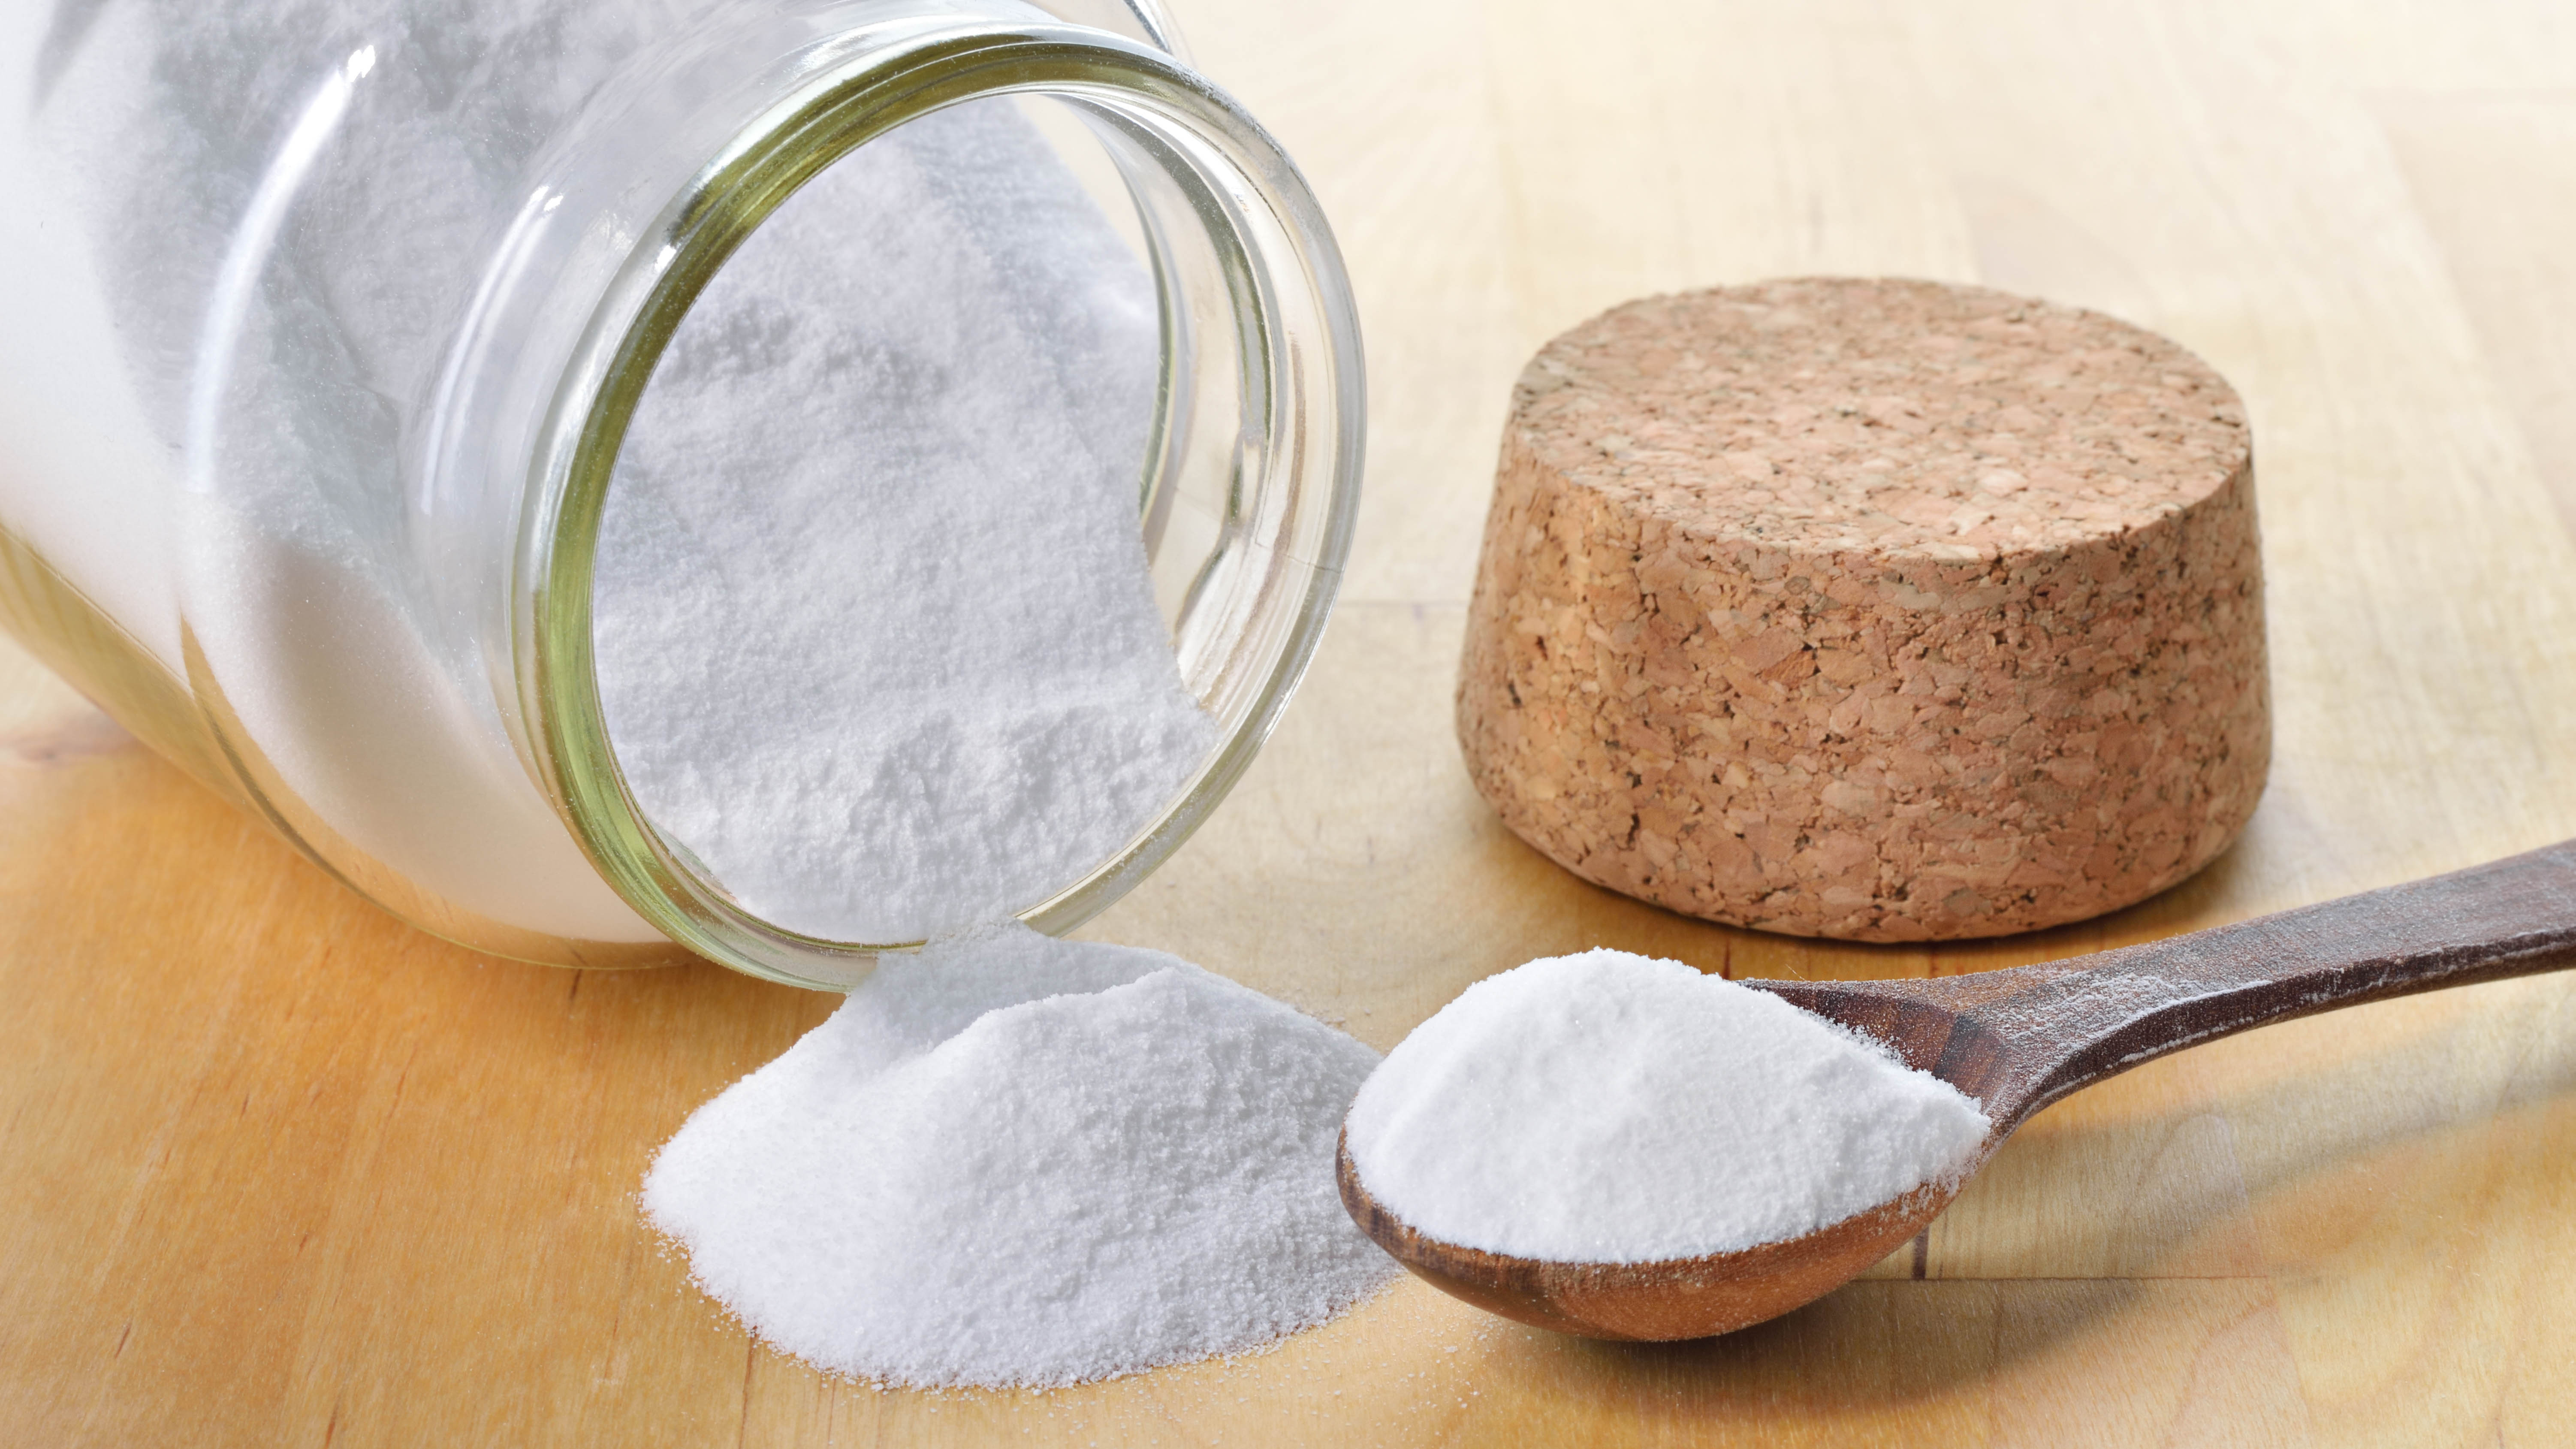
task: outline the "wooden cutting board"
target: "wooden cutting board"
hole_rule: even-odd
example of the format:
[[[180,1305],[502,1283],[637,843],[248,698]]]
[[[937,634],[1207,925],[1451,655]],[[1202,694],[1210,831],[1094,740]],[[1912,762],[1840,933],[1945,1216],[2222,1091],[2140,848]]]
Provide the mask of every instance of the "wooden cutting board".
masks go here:
[[[1185,0],[1191,40],[1306,165],[1347,246],[1373,349],[1370,488],[1345,600],[1306,689],[1262,762],[1197,841],[1089,933],[1177,951],[1388,1044],[1471,981],[1535,955],[1606,943],[1745,975],[1898,976],[2038,960],[2324,899],[2576,835],[2576,251],[2576,33],[2540,2],[2437,7],[2327,0],[1988,3],[1442,0]],[[2164,1061],[2049,1110],[1920,1242],[1814,1308],[1726,1340],[1654,1349],[1601,1347],[1492,1322],[1411,1283],[1272,1353],[1051,1395],[890,1393],[821,1378],[727,1325],[638,1221],[632,1196],[651,1152],[695,1106],[787,1045],[832,1003],[711,969],[587,976],[474,958],[380,917],[145,753],[11,648],[0,651],[0,1443],[35,1445],[986,1443],[2561,1443],[2576,1415],[2576,1107],[2576,978],[2504,983],[2279,1027]],[[1652,291],[1824,270],[1976,280],[2115,311],[2193,346],[2247,395],[2256,431],[2280,733],[2271,789],[2244,843],[2188,885],[2111,920],[2024,939],[1927,950],[1810,945],[1693,923],[1581,886],[1505,834],[1469,788],[1450,735],[1449,690],[1507,384],[1538,342],[1613,301]]]

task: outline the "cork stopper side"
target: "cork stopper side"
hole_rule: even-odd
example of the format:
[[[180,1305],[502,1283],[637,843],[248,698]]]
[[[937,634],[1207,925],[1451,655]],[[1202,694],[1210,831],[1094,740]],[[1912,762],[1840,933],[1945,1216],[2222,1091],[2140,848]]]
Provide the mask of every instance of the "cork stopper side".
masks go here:
[[[1972,937],[2035,929],[2118,909],[2179,881],[2223,851],[2253,812],[2269,763],[2269,711],[2250,442],[2238,396],[2211,368],[2171,341],[2108,317],[1980,289],[1907,281],[1818,279],[1644,299],[1587,322],[1543,348],[1515,390],[1461,668],[1457,725],[1472,777],[1514,832],[1579,876],[1684,913],[1761,929],[1877,942]]]

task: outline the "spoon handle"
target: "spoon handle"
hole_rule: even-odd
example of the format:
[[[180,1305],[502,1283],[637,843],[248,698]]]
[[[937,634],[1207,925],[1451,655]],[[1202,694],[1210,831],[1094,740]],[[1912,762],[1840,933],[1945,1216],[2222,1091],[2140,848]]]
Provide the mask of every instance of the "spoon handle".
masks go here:
[[[1979,1096],[2002,1132],[2064,1095],[2167,1053],[2228,1034],[2350,1005],[2576,966],[2576,840],[2477,867],[2209,930],[2053,963],[1921,982],[1868,983],[1867,994],[1939,1009],[1952,1018],[1935,1060],[1915,1063]],[[1851,1022],[1854,1001],[1828,1013]],[[1782,992],[1796,1001],[1824,984]]]

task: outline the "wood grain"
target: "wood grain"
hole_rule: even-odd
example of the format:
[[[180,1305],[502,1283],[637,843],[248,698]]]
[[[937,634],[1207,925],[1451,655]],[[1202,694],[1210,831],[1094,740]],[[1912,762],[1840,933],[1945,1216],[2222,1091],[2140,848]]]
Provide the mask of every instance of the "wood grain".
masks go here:
[[[1884,1041],[1907,1062],[1978,1098],[2003,1135],[2057,1100],[2176,1051],[2302,1017],[2434,991],[2563,970],[2576,965],[2576,840],[2467,869],[2247,921],[2054,962],[1961,976],[1882,982],[1747,981],[1821,1015]]]
[[[2573,393],[2570,153],[2550,127],[2576,70],[2576,33],[2560,5],[2331,0],[1980,0],[1976,3],[1442,0],[1180,0],[1192,46],[1299,157],[1347,248],[1371,346],[1371,476],[1342,610],[1279,737],[1208,829],[1091,933],[1177,951],[1389,1044],[1471,981],[1539,954],[1605,943],[1749,976],[1892,980],[2024,964],[2145,940],[2465,867],[2576,836],[2576,555],[2552,480],[2576,479],[2576,443],[2548,399]],[[1611,1348],[1506,1325],[1409,1283],[1271,1354],[1045,1396],[889,1394],[816,1376],[723,1323],[637,1221],[631,1199],[649,1154],[695,1106],[818,1021],[830,1003],[705,968],[593,977],[477,960],[371,913],[3,649],[0,654],[0,1434],[8,1444],[2031,1444],[2554,1444],[2575,1415],[2576,991],[2557,978],[2495,983],[2277,1026],[2148,1065],[2037,1115],[1914,1247],[1806,1310],[1712,1344]],[[1576,882],[1512,840],[1472,792],[1448,734],[1464,608],[1510,380],[1543,339],[1630,295],[1823,271],[1972,280],[2104,309],[2176,336],[2240,386],[2258,438],[2276,719],[2273,780],[2242,844],[2189,883],[2106,921],[1937,950],[1772,940],[1659,913]]]

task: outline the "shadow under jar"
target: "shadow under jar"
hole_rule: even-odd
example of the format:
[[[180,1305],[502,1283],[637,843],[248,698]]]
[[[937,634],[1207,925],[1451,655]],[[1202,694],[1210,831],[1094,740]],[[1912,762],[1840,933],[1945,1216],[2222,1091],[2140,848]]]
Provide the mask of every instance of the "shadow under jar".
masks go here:
[[[720,798],[691,818],[667,782],[742,732],[701,731],[743,679],[745,715],[809,699],[825,726],[946,668],[955,689],[1011,691],[1008,678],[963,672],[931,623],[950,615],[1005,641],[1017,617],[1054,647],[1042,570],[1119,570],[1202,731],[1173,771],[1126,789],[1129,812],[1007,876],[974,912],[1062,932],[1103,908],[1163,861],[1224,796],[1286,704],[1329,612],[1357,500],[1363,390],[1356,319],[1331,234],[1294,165],[1240,107],[1191,69],[1152,0],[764,4],[477,0],[430,17],[417,0],[115,1],[28,7],[0,24],[0,258],[16,324],[0,337],[0,623],[139,736],[377,904],[441,936],[506,957],[581,966],[651,965],[691,951],[772,980],[836,988],[952,921],[865,907],[917,863],[861,852],[830,873],[840,910],[754,887],[760,844]],[[794,777],[860,828],[888,783],[932,802],[903,839],[996,834],[994,820],[942,815],[939,770],[1010,771],[1026,752],[1005,729],[978,760],[916,751]],[[1054,380],[1047,417],[996,415],[1000,375]],[[840,758],[857,747],[825,728],[761,746]],[[655,481],[712,459],[735,491]],[[761,607],[689,610],[730,577]],[[1022,793],[1028,811],[1079,809],[1080,789]],[[697,691],[693,708],[654,709],[662,684]],[[802,535],[791,555],[733,546]]]

